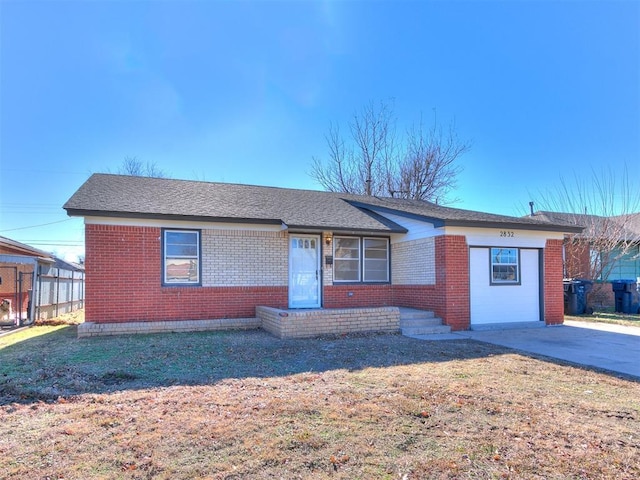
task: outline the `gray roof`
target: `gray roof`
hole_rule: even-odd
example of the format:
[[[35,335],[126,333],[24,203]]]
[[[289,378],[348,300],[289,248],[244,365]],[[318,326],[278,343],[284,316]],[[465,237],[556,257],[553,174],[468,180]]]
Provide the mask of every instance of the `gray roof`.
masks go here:
[[[562,212],[539,211],[534,215],[550,222],[560,223],[564,222],[583,227],[582,237],[589,238],[597,237],[607,233],[619,236],[621,240],[635,240],[640,238],[640,213],[636,213],[609,217],[589,214],[570,213]]]
[[[565,232],[580,231],[579,227],[569,225],[563,222],[555,224],[543,219],[534,217],[511,217],[446,207],[423,201],[355,195],[331,192],[221,183],[103,174],[93,174],[63,206],[70,216],[95,216],[141,218],[273,224],[284,224],[291,229],[378,232],[406,232],[405,228],[380,215],[388,212],[430,221],[437,226],[489,226]]]

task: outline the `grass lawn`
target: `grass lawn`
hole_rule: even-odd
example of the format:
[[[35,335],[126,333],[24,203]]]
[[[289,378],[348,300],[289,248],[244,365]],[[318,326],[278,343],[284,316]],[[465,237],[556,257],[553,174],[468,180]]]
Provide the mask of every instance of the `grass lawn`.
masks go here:
[[[577,315],[573,316],[565,315],[565,319],[576,321],[593,322],[632,326],[636,326],[640,327],[640,314],[627,314],[614,312],[612,307],[607,309],[603,309],[597,310],[592,314]]]
[[[75,325],[39,326],[0,339],[0,479],[222,479],[245,478],[418,479],[422,478],[631,479],[640,478],[640,383],[558,363],[529,358],[503,348],[466,340],[425,342],[394,335],[351,336],[308,340],[279,340],[261,331],[164,334],[77,339]]]

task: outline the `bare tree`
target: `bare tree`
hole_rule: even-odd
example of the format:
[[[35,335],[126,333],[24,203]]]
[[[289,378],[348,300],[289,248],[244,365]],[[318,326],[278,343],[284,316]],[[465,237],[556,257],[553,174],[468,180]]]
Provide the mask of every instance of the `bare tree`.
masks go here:
[[[167,176],[163,170],[159,168],[155,162],[148,162],[144,163],[136,157],[125,157],[121,165],[118,169],[119,174],[135,176],[140,176],[160,178],[165,178]]]
[[[570,235],[565,238],[565,253],[564,266],[565,276],[569,278],[585,278],[605,282],[609,280],[613,270],[622,260],[634,258],[640,254],[640,186],[633,183],[636,179],[630,177],[626,167],[617,174],[609,168],[600,172],[591,171],[591,178],[586,180],[575,175],[572,184],[561,177],[560,187],[540,194],[537,202],[543,211],[536,213],[552,220],[565,221],[584,228],[583,233]]]
[[[452,125],[445,134],[436,121],[429,130],[425,130],[422,120],[418,126],[414,126],[408,131],[406,139],[406,151],[395,169],[392,164],[388,170],[388,182],[391,193],[396,196],[438,202],[445,198],[456,187],[456,177],[461,171],[461,167],[456,164],[456,160],[470,149],[470,145],[459,140]]]
[[[332,123],[325,137],[329,152],[326,160],[314,157],[310,175],[327,190],[365,195],[392,196],[433,201],[444,200],[446,196],[455,186],[455,179],[461,169],[454,162],[469,149],[469,144],[459,140],[452,125],[445,135],[435,120],[430,130],[425,130],[422,121],[407,131],[406,136],[399,141],[397,137],[392,106],[384,102],[377,104],[371,102],[355,114],[349,124],[349,135],[345,140],[338,125]]]
[[[314,156],[311,174],[326,190],[367,195],[386,195],[387,189],[384,172],[387,165],[395,161],[395,129],[392,109],[386,104],[382,102],[378,105],[371,102],[355,115],[349,124],[350,142],[344,139],[338,125],[332,123],[325,137],[329,151],[329,159],[325,162]]]

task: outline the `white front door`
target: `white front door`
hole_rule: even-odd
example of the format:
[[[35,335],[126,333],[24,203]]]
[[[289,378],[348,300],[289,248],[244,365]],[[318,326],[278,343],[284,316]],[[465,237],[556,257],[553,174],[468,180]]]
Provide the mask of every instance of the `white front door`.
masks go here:
[[[290,239],[289,262],[289,308],[320,308],[320,237],[312,235],[291,235]]]

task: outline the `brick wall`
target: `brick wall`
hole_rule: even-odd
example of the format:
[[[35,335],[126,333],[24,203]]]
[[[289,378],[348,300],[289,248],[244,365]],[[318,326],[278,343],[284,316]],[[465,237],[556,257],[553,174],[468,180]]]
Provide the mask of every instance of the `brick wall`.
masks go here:
[[[439,296],[436,285],[393,285],[393,299],[392,304],[394,305],[438,312],[438,316],[444,309],[444,299]]]
[[[162,287],[161,282],[161,229],[156,227],[113,226],[88,224],[86,228],[86,299],[86,318],[88,322],[101,323],[189,320],[203,320],[254,317],[257,305],[286,309],[288,302],[288,236],[282,232],[244,232],[203,230],[203,287]],[[414,285],[409,283],[333,285],[327,282],[331,269],[324,264],[323,307],[328,309],[371,308],[402,306],[431,310],[454,330],[468,329],[470,324],[469,285],[469,250],[464,235],[448,235],[430,239],[425,250],[433,250],[426,257],[414,262],[416,267],[433,256],[435,284]],[[548,324],[563,323],[562,240],[548,240],[544,255],[544,269],[545,319]],[[235,264],[227,259],[234,254]]]
[[[359,284],[343,285],[337,284],[324,287],[323,307],[328,308],[343,308],[366,307],[378,307],[394,305],[393,290],[393,286],[389,284],[383,284],[379,285],[373,284]]]
[[[391,244],[392,274],[392,283],[399,285],[434,285],[436,280],[435,271],[436,267],[435,254],[435,239],[432,237],[404,242],[399,242]]]
[[[545,323],[549,325],[562,324],[564,320],[564,303],[563,274],[562,240],[547,240],[544,251],[544,313]]]
[[[447,235],[435,238],[436,266],[436,285],[435,294],[439,301],[434,310],[435,314],[443,319],[444,323],[454,330],[467,330],[470,325],[469,249],[464,236],[456,235]]]
[[[255,285],[270,286],[279,286],[286,285],[288,281],[288,238],[285,232],[217,230],[202,230],[203,273],[203,286],[251,286]]]
[[[114,322],[183,320],[254,317],[256,305],[266,305],[285,308],[288,302],[286,281],[281,285],[212,286],[206,287],[161,287],[161,228],[100,225],[87,224],[85,229],[86,243],[86,306],[85,315],[88,322],[106,323]],[[203,253],[203,270],[210,267],[204,260],[212,257]]]
[[[344,334],[362,332],[398,332],[400,328],[399,323],[400,318],[399,309],[395,307],[363,308],[338,309],[330,310],[286,311],[267,307],[258,307],[256,314],[261,320],[263,329],[280,338],[301,338],[332,334]]]

